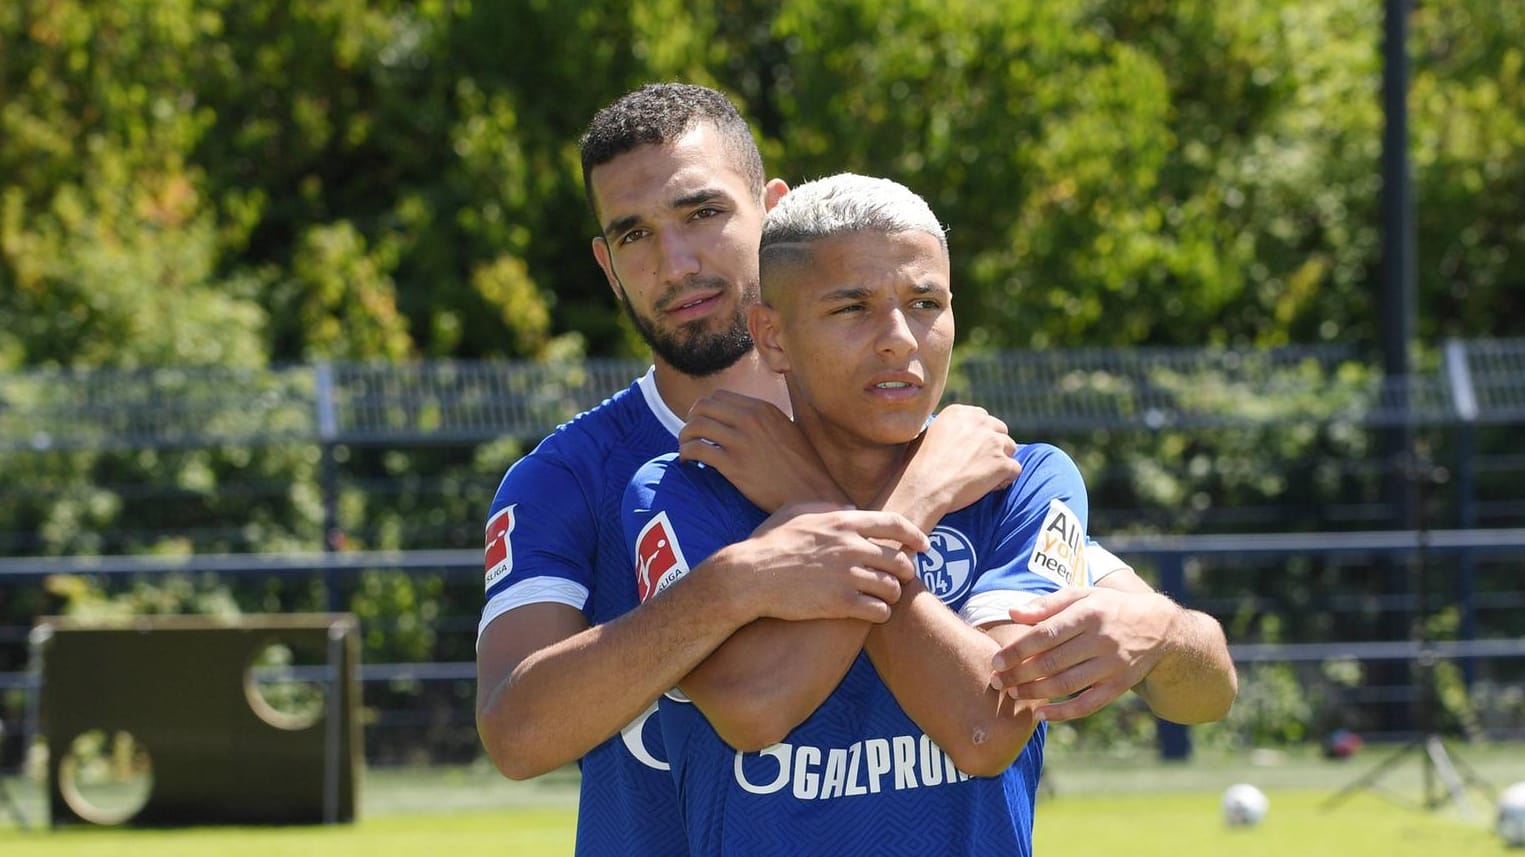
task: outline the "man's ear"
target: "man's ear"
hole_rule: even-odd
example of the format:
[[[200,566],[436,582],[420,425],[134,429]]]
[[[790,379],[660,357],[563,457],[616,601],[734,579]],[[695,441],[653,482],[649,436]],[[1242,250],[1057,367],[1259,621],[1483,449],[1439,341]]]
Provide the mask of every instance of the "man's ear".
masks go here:
[[[781,198],[789,192],[789,188],[783,180],[775,178],[767,182],[765,186],[765,190],[764,201],[765,211],[771,211]]]
[[[781,340],[781,320],[777,310],[764,304],[756,304],[749,308],[747,321],[748,329],[760,358],[766,367],[776,373],[783,374],[790,370],[788,357]]]
[[[592,239],[592,251],[598,264],[604,273],[611,289],[618,300],[624,301],[625,297],[621,286],[612,266],[612,260],[606,239],[602,236],[597,236]]]

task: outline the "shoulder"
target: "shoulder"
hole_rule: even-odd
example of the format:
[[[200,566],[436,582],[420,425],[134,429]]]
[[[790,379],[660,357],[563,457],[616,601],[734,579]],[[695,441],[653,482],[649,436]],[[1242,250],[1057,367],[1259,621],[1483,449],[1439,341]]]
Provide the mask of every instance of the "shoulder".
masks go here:
[[[1014,487],[1020,490],[1049,493],[1054,491],[1065,492],[1084,489],[1084,480],[1074,460],[1063,450],[1051,444],[1039,442],[1021,445],[1013,456],[1022,464],[1022,471]]]
[[[631,480],[627,493],[627,505],[648,508],[693,502],[700,502],[727,505],[742,496],[716,470],[695,462],[682,462],[677,453],[668,453],[652,459],[639,468]]]
[[[1064,450],[1047,442],[1035,442],[1019,445],[1013,457],[1023,464],[1024,470],[1031,467],[1060,470],[1079,471],[1073,460]]]
[[[633,384],[590,409],[578,414],[559,426],[537,446],[531,454],[554,459],[573,457],[580,459],[600,459],[625,446],[629,437],[658,428],[660,423],[648,406],[637,385]]]
[[[654,435],[659,436],[664,429],[646,405],[637,388],[633,384],[591,409],[578,414],[558,427],[532,450],[510,466],[507,476],[513,477],[516,471],[549,474],[602,473],[609,457],[628,450],[637,442]]]

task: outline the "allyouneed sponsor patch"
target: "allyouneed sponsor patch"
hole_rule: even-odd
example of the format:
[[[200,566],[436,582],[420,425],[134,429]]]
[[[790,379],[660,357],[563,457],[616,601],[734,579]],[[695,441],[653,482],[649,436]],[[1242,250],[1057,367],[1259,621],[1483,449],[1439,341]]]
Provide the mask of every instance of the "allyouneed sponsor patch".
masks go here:
[[[1089,583],[1084,547],[1084,529],[1079,519],[1067,505],[1058,499],[1052,499],[1028,563],[1029,570],[1064,586],[1083,586]]]

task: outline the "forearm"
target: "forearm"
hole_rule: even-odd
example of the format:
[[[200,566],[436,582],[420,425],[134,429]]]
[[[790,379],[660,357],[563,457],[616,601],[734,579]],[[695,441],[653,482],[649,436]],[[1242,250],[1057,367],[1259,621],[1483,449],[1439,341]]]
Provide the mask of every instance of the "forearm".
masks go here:
[[[739,750],[755,751],[781,741],[787,733],[813,713],[840,682],[861,650],[871,623],[854,620],[828,620],[788,621],[764,618],[737,631],[680,683],[680,688],[697,705],[723,739]]]
[[[946,486],[921,479],[915,469],[909,468],[876,499],[875,508],[900,513],[924,531],[930,532],[943,517],[954,509],[950,508],[953,501],[952,494],[945,490]]]
[[[1173,621],[1160,659],[1135,689],[1157,716],[1176,723],[1193,724],[1212,722],[1226,716],[1237,693],[1237,676],[1221,626],[1216,620],[1204,613],[1177,607],[1178,613]]]
[[[516,644],[528,653],[516,658],[512,636],[518,612],[535,610],[548,605],[529,605],[497,619],[485,632],[478,658],[478,730],[489,755],[504,774],[515,779],[531,778],[576,760],[640,716],[663,693],[673,687],[733,632],[740,621],[727,608],[717,580],[705,574],[691,574],[642,606],[610,622],[569,634],[555,633],[547,645]]]
[[[990,686],[990,659],[1003,643],[1003,625],[986,632],[970,626],[917,583],[907,586],[889,621],[870,630],[865,647],[878,672],[912,720],[952,757],[960,769],[972,775],[992,776],[1010,766],[1036,728],[1035,702],[1014,700]]]

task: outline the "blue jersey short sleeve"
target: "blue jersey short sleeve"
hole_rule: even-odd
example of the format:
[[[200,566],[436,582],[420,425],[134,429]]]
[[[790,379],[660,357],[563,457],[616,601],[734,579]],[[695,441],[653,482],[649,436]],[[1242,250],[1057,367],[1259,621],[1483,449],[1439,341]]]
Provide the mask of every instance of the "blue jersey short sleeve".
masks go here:
[[[631,546],[630,557],[638,595],[643,602],[671,585],[722,547],[745,538],[766,515],[732,489],[716,471],[697,464],[679,462],[676,453],[656,458],[639,470],[627,489],[622,513],[626,544]]]
[[[595,517],[586,500],[594,491],[558,459],[545,455],[524,457],[509,470],[499,487],[491,507],[487,528],[484,560],[486,597],[489,602],[509,587],[536,578],[553,578],[586,592],[591,589],[596,542],[587,538],[588,522]]]
[[[1031,444],[1021,447],[1015,456],[1024,467],[1016,483],[1006,491],[997,513],[1001,517],[992,529],[999,534],[993,546],[994,555],[973,587],[973,594],[1003,590],[1040,593],[1052,592],[1062,586],[1088,584],[1084,551],[1089,504],[1083,478],[1069,456],[1049,444]]]
[[[675,416],[657,411],[659,401],[650,372],[647,377],[561,427],[509,470],[501,483],[489,512],[484,559],[486,596],[479,633],[484,635],[492,623],[511,621],[514,609],[529,604],[562,603],[581,610],[591,625],[609,622],[637,606],[636,590],[620,523],[620,504],[632,475],[649,459],[677,448]],[[647,857],[679,857],[688,853],[655,705],[582,758],[575,854],[580,855],[620,854]]]

